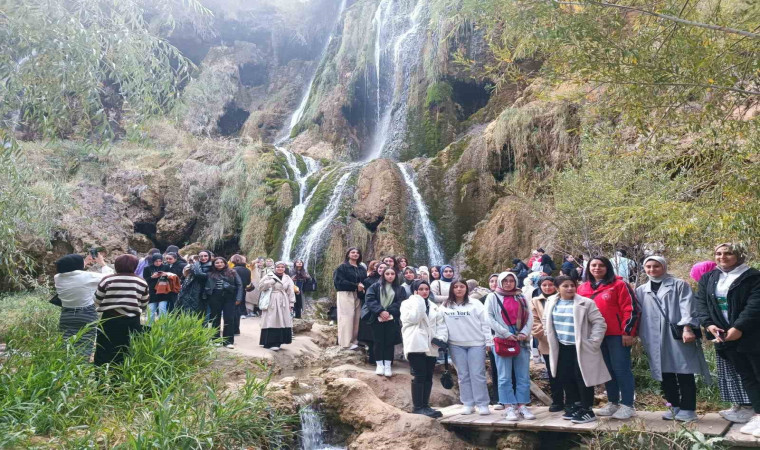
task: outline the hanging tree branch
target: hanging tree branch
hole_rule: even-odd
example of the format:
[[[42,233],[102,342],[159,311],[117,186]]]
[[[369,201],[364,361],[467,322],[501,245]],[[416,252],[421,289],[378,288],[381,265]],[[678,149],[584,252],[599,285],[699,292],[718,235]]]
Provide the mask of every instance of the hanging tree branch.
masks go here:
[[[755,33],[748,31],[733,28],[687,20],[676,16],[654,12],[632,6],[622,5],[611,3],[589,0],[582,2],[571,2],[555,0],[550,1],[560,5],[583,6],[592,5],[604,7],[608,7],[620,9],[628,11],[633,11],[652,16],[691,26],[734,34],[755,39],[760,39],[760,34]]]

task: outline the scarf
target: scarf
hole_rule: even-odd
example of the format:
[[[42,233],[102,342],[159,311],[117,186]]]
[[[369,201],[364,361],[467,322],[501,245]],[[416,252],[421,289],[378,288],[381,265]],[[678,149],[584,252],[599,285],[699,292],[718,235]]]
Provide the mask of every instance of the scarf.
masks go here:
[[[667,262],[663,257],[654,255],[655,256],[650,256],[644,259],[642,266],[644,266],[647,262],[651,260],[655,261],[659,263],[663,266],[665,273],[660,277],[654,277],[647,275],[650,280],[657,283],[660,283],[671,275],[667,273]]]
[[[380,287],[381,287],[380,298],[381,304],[384,309],[387,309],[392,303],[395,297],[395,292],[392,285],[388,283],[382,283]]]
[[[441,266],[439,271],[440,277],[441,280],[447,282],[451,282],[453,281],[453,277],[448,278],[443,275],[445,268],[450,268],[454,272],[454,268],[450,265],[444,265],[442,266]]]
[[[497,287],[495,291],[497,295],[497,300],[503,301],[502,298],[513,297],[518,304],[518,309],[519,313],[517,318],[511,318],[516,320],[515,325],[516,330],[520,331],[528,319],[527,301],[523,295],[521,290],[516,288],[510,291],[508,291],[502,288],[502,282],[507,277],[512,277],[515,282],[515,286],[517,286],[517,280],[515,274],[511,272],[502,272],[497,279]],[[506,322],[506,318],[502,311],[502,317]]]

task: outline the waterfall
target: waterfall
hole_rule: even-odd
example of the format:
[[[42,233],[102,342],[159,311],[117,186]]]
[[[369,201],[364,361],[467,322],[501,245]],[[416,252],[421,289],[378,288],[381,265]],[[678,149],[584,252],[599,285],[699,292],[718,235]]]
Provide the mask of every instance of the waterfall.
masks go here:
[[[283,242],[281,260],[289,260],[292,249],[293,241],[297,230],[304,215],[308,203],[305,199],[308,179],[320,169],[320,164],[313,159],[305,156],[303,158],[306,168],[306,173],[301,173],[297,163],[296,156],[291,152],[282,147],[275,147],[285,156],[289,166],[292,168],[295,174],[295,180],[299,186],[298,204],[293,207],[287,222],[285,236]]]
[[[323,421],[321,416],[312,406],[308,405],[302,407],[299,412],[301,427],[301,450],[337,450],[345,448],[325,444],[323,434]]]
[[[444,258],[444,254],[436,234],[434,225],[429,217],[429,212],[417,187],[414,180],[414,176],[410,167],[402,163],[397,164],[402,173],[405,182],[410,192],[418,214],[419,220],[425,240],[428,253],[428,263],[431,265],[439,265],[445,263]]]
[[[377,118],[378,122],[366,161],[370,161],[383,156],[396,156],[404,141],[406,130],[407,103],[411,81],[411,74],[419,62],[424,37],[420,31],[420,20],[427,7],[427,0],[419,0],[410,14],[400,7],[393,9],[393,0],[383,0],[378,6],[373,21],[375,28],[375,55]],[[392,59],[387,55],[392,50]]]
[[[298,204],[294,206],[288,219],[285,236],[283,241],[281,257],[282,260],[289,260],[293,247],[293,241],[298,228],[303,218],[308,203],[305,199],[308,178],[320,169],[319,163],[310,157],[302,156],[306,167],[306,173],[302,173],[298,166],[296,157],[291,151],[280,145],[288,139],[292,131],[301,119],[310,96],[317,73],[316,67],[298,107],[291,116],[275,143],[276,149],[284,155],[289,165],[295,174],[295,180],[299,186],[299,197]],[[346,5],[347,0],[341,0],[334,25],[319,57],[319,63],[324,59]]]
[[[316,259],[315,251],[318,250],[317,246],[322,236],[338,213],[345,189],[356,165],[353,164],[345,167],[348,169],[337,182],[326,207],[320,216],[319,220],[313,224],[304,237],[302,245],[297,253],[298,258],[304,261],[305,266],[308,266],[310,260]]]

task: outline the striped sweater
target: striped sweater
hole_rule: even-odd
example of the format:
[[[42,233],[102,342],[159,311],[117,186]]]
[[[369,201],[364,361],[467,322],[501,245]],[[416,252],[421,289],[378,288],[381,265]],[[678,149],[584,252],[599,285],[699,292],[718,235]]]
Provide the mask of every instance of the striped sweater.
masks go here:
[[[122,315],[130,317],[138,316],[146,309],[149,298],[149,291],[147,283],[141,278],[135,275],[127,274],[116,274],[104,277],[98,286],[95,292],[95,303],[98,312],[102,312],[110,310]]]

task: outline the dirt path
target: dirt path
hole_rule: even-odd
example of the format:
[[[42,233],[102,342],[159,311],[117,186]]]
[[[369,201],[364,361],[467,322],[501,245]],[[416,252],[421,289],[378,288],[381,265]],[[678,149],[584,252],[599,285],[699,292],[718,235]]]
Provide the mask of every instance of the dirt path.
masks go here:
[[[307,334],[295,335],[291,344],[284,345],[278,353],[264,348],[259,345],[259,341],[261,332],[260,323],[261,318],[248,318],[240,321],[240,328],[241,334],[235,337],[235,350],[226,350],[245,357],[279,361],[286,359],[293,360],[297,358],[314,358],[318,356],[321,350]]]

